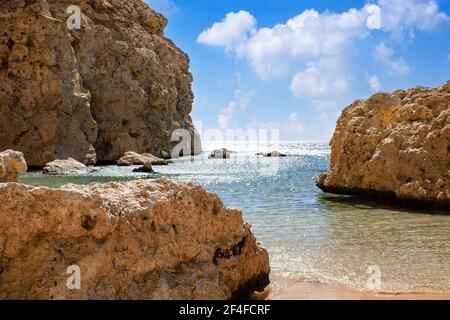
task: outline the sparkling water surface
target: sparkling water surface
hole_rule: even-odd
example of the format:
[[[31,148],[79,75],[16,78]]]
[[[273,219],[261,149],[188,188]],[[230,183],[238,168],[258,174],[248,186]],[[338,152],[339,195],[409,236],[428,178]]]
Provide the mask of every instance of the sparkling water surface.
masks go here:
[[[329,168],[329,148],[326,143],[312,142],[284,142],[277,148],[289,156],[279,159],[256,157],[258,151],[271,151],[245,143],[226,146],[235,151],[231,159],[208,159],[209,152],[220,145],[211,143],[204,146],[205,152],[200,156],[177,159],[169,166],[155,166],[156,175],[131,173],[134,167],[120,167],[112,166],[98,167],[96,172],[90,175],[73,177],[47,177],[38,172],[28,173],[21,177],[21,182],[32,185],[56,187],[69,183],[85,184],[93,182],[124,181],[165,177],[193,182],[220,196],[225,205],[242,210],[246,221],[250,223],[257,238],[268,250],[270,255],[274,290],[282,290],[294,281],[307,281],[343,284],[361,290],[367,290],[368,266],[377,266],[381,272],[381,292],[450,292],[450,211],[404,208],[387,202],[363,200],[354,197],[336,196],[322,193],[315,185],[315,177]]]

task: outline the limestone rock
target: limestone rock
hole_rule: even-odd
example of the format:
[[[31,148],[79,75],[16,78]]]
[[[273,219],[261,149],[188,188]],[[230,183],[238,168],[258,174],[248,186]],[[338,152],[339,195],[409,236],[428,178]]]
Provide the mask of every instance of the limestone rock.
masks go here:
[[[213,151],[209,156],[209,159],[228,159],[231,157],[231,153],[235,153],[225,148],[221,148],[223,149],[218,149]]]
[[[150,164],[151,165],[168,165],[170,161],[160,158],[153,156],[155,155],[147,154],[140,154],[133,152],[127,152],[124,156],[117,161],[117,165],[120,166],[142,165]]]
[[[161,179],[154,181],[138,181],[127,183],[92,184],[87,186],[68,185],[60,189],[37,188],[13,183],[0,185],[0,235],[8,241],[0,241],[0,299],[225,299],[246,297],[255,290],[262,290],[268,285],[269,263],[267,252],[258,245],[248,225],[244,224],[241,212],[225,208],[218,197],[192,184]],[[67,287],[68,278],[75,274],[79,266],[81,290],[72,290]]]
[[[329,173],[320,175],[317,180],[317,185],[325,191],[334,193],[379,195],[419,203],[430,203],[447,206],[450,204],[450,81],[445,85],[436,89],[420,87],[408,90],[400,90],[391,94],[379,93],[366,100],[357,101],[345,109],[338,121],[336,130],[331,143],[331,167]]]
[[[133,172],[138,173],[154,173],[154,171],[151,164],[150,163],[146,163],[141,167],[134,169]]]
[[[94,170],[79,162],[71,158],[63,160],[56,160],[46,164],[42,171],[44,174],[51,175],[76,175],[87,174],[93,172]]]
[[[201,145],[190,116],[193,98],[191,87],[192,77],[189,71],[189,58],[162,34],[168,20],[151,9],[141,0],[48,0],[34,1],[11,0],[0,2],[0,116],[0,149],[10,148],[23,152],[29,165],[41,167],[52,160],[70,158],[88,164],[98,161],[115,161],[127,151],[160,155],[164,152],[169,153],[176,142],[171,141],[172,134],[179,129],[187,130],[196,144],[191,146],[191,152],[199,153]],[[67,24],[70,14],[65,13],[68,7],[75,4],[81,8],[81,29],[69,30]]]
[[[9,182],[17,182],[18,175],[27,171],[27,165],[23,155],[21,152],[11,150],[7,150],[0,153],[0,183]]]

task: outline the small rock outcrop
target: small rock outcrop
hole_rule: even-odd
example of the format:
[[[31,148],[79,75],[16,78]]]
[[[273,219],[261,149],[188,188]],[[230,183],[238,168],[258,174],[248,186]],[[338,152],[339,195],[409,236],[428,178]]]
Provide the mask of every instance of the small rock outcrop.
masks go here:
[[[317,178],[317,186],[326,192],[348,194],[362,194],[387,197],[417,203],[450,206],[450,81],[445,85],[436,89],[420,87],[408,90],[400,90],[391,94],[379,93],[366,100],[357,101],[345,109],[338,121],[336,130],[331,143],[331,167],[329,173],[325,173]]]
[[[181,128],[190,133],[195,145],[189,142],[192,153],[200,153],[201,144],[191,118],[193,95],[191,87],[192,77],[189,71],[189,58],[170,40],[164,37],[164,29],[167,24],[166,18],[151,9],[141,0],[47,0],[35,1],[9,0],[0,2],[0,123],[0,149],[14,149],[24,153],[28,165],[42,167],[53,160],[71,158],[86,164],[116,161],[128,150],[159,155],[170,154],[172,149],[178,142],[172,142],[172,134]],[[80,28],[70,23],[77,20],[74,4],[81,10]]]
[[[232,153],[235,153],[225,148],[221,148],[223,149],[218,149],[213,151],[209,156],[209,159],[228,159],[230,158]]]
[[[255,291],[261,291],[269,284],[269,258],[267,252],[258,245],[248,225],[244,224],[241,212],[225,208],[219,198],[199,187],[190,184],[162,179],[154,181],[139,181],[124,183],[93,184],[86,186],[69,185],[60,189],[36,188],[19,184],[0,184],[0,299],[210,299],[245,298]]]
[[[27,165],[23,155],[21,152],[11,150],[7,150],[0,153],[0,183],[11,182],[17,182],[18,175],[27,171]]]
[[[287,157],[287,155],[282,153],[278,151],[273,151],[268,153],[262,152],[261,152],[257,154],[258,156],[271,157]]]
[[[124,156],[117,161],[117,165],[120,166],[143,165],[150,164],[148,165],[154,166],[163,165],[167,165],[170,163],[169,161],[155,156],[150,154],[139,154],[135,152],[127,152]]]
[[[149,162],[141,167],[134,169],[133,172],[138,173],[154,173],[154,171],[151,164]]]
[[[71,158],[63,160],[56,160],[46,164],[43,169],[42,172],[47,175],[78,175],[87,174],[93,172],[94,170],[83,164]]]

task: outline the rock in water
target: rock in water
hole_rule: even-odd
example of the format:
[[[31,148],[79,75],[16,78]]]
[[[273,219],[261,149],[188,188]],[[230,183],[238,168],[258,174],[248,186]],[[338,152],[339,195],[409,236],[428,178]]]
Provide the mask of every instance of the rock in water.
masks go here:
[[[150,163],[146,163],[141,167],[134,169],[133,172],[138,173],[154,173],[154,171],[151,164]]]
[[[98,161],[115,161],[129,150],[158,155],[170,153],[176,142],[171,142],[171,136],[175,129],[187,129],[197,144],[190,147],[192,152],[199,153],[201,149],[200,142],[189,115],[192,109],[193,94],[191,88],[192,77],[189,71],[189,58],[162,34],[168,20],[152,10],[141,0],[88,1],[54,0],[33,1],[11,0],[0,2],[0,129],[0,150],[10,148],[23,152],[29,165],[41,167],[54,160],[70,158],[88,164]],[[67,8],[76,3],[82,12],[81,29],[69,30]]]
[[[151,165],[168,165],[170,161],[160,158],[156,157],[150,154],[140,154],[133,152],[127,152],[124,156],[117,161],[117,165],[120,166],[142,165],[150,164]]]
[[[56,160],[46,164],[42,171],[44,174],[51,175],[72,175],[87,174],[93,172],[94,170],[79,162],[71,158],[63,160]]]
[[[18,175],[27,171],[27,165],[23,155],[21,152],[11,150],[7,150],[0,153],[0,183],[9,182],[17,182]]]
[[[261,291],[268,285],[269,261],[267,252],[258,245],[248,225],[244,224],[241,212],[224,208],[219,198],[199,187],[190,184],[162,179],[154,181],[138,181],[127,183],[92,184],[87,186],[68,185],[60,189],[36,188],[18,184],[0,184],[0,299],[225,299],[246,297],[256,290]],[[79,275],[80,282],[75,281]]]
[[[414,89],[397,91],[392,94],[376,94],[367,100],[356,101],[344,110],[338,121],[336,130],[331,143],[331,167],[329,173],[320,175],[317,180],[317,185],[325,192],[349,194],[363,194],[383,196],[419,203],[428,203],[450,206],[450,81],[442,87],[435,89],[419,87]]]
[[[236,153],[225,148],[221,148],[223,149],[219,149],[212,151],[213,152],[209,155],[209,159],[228,159],[231,157],[231,153]]]

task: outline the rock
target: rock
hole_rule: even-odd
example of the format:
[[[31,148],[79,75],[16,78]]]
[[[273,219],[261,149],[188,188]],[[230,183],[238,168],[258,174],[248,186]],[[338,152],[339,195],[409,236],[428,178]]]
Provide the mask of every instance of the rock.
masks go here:
[[[272,157],[287,157],[287,155],[282,153],[278,151],[271,151],[273,152],[265,153],[261,153],[263,152],[256,154],[257,156]]]
[[[8,241],[0,241],[0,299],[61,299],[65,300],[90,299],[219,299],[244,298],[256,290],[261,291],[268,285],[269,261],[267,252],[258,245],[248,225],[244,224],[241,212],[225,208],[218,197],[192,184],[161,179],[154,181],[138,181],[126,183],[93,184],[86,186],[69,185],[60,189],[36,188],[19,184],[0,184],[0,235]],[[66,284],[76,285],[75,278],[79,273],[81,290],[71,290]]]
[[[33,1],[11,0],[0,2],[0,115],[0,150],[10,148],[23,152],[29,165],[40,167],[53,160],[71,158],[86,164],[115,161],[129,150],[160,155],[164,152],[169,153],[177,143],[171,141],[172,132],[179,129],[185,129],[196,144],[189,143],[191,152],[198,154],[201,150],[201,144],[189,114],[192,110],[193,93],[191,89],[192,77],[189,71],[189,57],[162,34],[168,20],[151,9],[141,0],[89,0]],[[82,12],[81,29],[68,30],[67,22],[70,15],[66,13],[67,7],[77,4]]]
[[[134,169],[133,172],[138,173],[154,173],[152,166],[150,163],[148,163],[146,164],[141,167]]]
[[[7,150],[0,153],[0,183],[9,182],[17,182],[18,175],[27,171],[27,164],[22,153],[15,151],[11,150]]]
[[[449,206],[450,200],[450,81],[442,87],[435,89],[419,87],[414,89],[397,91],[392,94],[379,93],[366,100],[357,101],[345,109],[338,121],[336,130],[331,143],[331,171],[318,177],[317,184],[325,192],[351,194],[362,194],[387,197],[413,203],[433,204]]]
[[[124,156],[117,161],[117,165],[120,166],[140,165],[144,165],[148,164],[153,165],[168,165],[170,161],[160,158],[156,157],[150,154],[140,154],[133,152],[127,152]]]
[[[87,174],[93,172],[94,170],[79,162],[71,158],[63,160],[56,160],[46,164],[42,171],[44,174],[51,175],[78,175]]]
[[[235,153],[225,148],[221,148],[223,149],[218,149],[213,151],[209,156],[209,159],[228,159],[231,157],[231,153]]]

